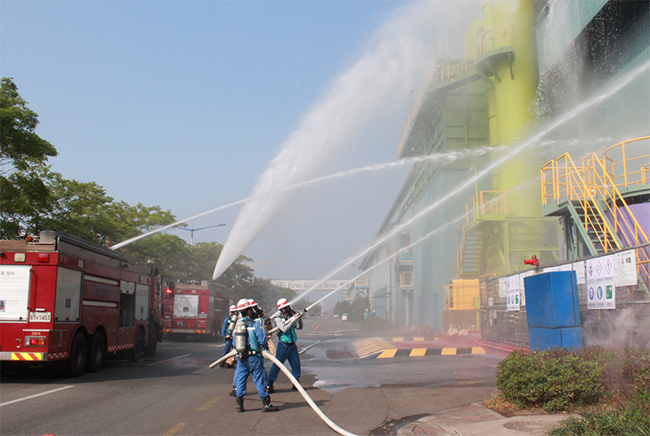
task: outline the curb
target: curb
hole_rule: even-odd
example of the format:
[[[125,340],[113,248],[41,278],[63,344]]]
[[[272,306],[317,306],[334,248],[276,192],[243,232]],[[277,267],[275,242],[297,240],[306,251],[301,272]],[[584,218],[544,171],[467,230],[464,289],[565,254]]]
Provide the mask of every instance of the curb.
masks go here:
[[[486,353],[497,357],[504,358],[508,356],[512,352],[517,350],[526,353],[530,352],[528,348],[520,347],[512,345],[487,341],[481,339],[477,339],[477,343],[480,347],[484,349]]]

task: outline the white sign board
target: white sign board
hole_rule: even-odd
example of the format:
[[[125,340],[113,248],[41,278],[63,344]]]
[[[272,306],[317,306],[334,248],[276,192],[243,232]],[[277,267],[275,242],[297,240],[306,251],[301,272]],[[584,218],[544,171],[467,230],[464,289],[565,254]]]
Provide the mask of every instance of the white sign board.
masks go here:
[[[507,296],[507,278],[505,277],[500,277],[498,280],[499,293],[499,297],[502,298],[506,298]]]
[[[614,278],[615,286],[634,286],[638,284],[637,268],[635,250],[628,250],[628,251],[616,253],[614,261],[615,265],[614,272]]]
[[[587,260],[585,261],[586,273],[587,295],[587,309],[616,309],[615,299],[614,271],[615,255],[610,255]]]
[[[580,261],[572,264],[572,267],[575,272],[577,281],[577,284],[585,284],[586,282],[585,269],[585,263],[584,261]]]
[[[507,297],[507,311],[519,311],[520,309],[520,295],[519,291],[515,291],[517,292],[508,292]]]
[[[338,289],[349,289],[353,283],[351,280],[326,280],[319,284],[320,280],[271,280],[271,283],[276,286],[291,289],[295,291],[302,291],[310,289],[315,286],[318,285],[315,289],[320,290],[328,290],[332,291]]]
[[[507,295],[507,311],[516,311],[520,310],[520,288],[519,275],[515,275],[506,277]]]
[[[27,320],[28,314],[28,303],[30,290],[31,266],[23,265],[0,265],[0,320]]]
[[[520,298],[520,303],[521,307],[526,305],[525,290],[525,278],[531,276],[535,274],[535,270],[530,270],[519,274],[519,278],[520,286],[519,284]]]

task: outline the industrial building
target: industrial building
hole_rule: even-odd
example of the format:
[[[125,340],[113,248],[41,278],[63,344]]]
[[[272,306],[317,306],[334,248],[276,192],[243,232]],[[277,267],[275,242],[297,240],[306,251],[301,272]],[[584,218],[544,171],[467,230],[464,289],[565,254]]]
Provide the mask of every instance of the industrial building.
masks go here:
[[[595,307],[587,292],[588,278],[581,283],[581,317],[595,340],[609,341],[609,331],[620,321],[630,325],[629,342],[646,346],[650,344],[649,240],[650,226],[650,2],[592,0],[584,1],[485,0],[481,18],[464,30],[464,40],[439,40],[434,66],[416,91],[398,148],[399,158],[427,157],[417,160],[377,233],[385,242],[366,256],[359,269],[367,272],[368,296],[377,315],[417,330],[446,331],[451,324],[482,331],[483,339],[523,346],[528,344],[523,279],[536,272],[559,270],[589,268],[591,259],[617,260],[632,252],[636,278],[616,281],[615,307]]]

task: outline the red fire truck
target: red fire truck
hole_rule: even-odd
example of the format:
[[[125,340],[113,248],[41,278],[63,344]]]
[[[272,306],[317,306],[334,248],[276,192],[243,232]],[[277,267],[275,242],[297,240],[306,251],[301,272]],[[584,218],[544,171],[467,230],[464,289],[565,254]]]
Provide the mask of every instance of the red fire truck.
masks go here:
[[[166,288],[164,298],[164,318],[163,331],[170,340],[188,337],[203,337],[215,340],[220,336],[223,323],[229,312],[229,307],[235,303],[236,299],[235,293],[225,286],[214,282],[203,281],[194,283],[175,283],[175,289]]]
[[[96,371],[100,369],[107,353],[125,352],[133,360],[138,360],[144,355],[153,355],[162,336],[162,279],[156,268],[136,264],[121,254],[64,233],[48,230],[40,232],[40,237],[35,239],[0,241],[0,360],[26,365],[41,362],[64,361],[69,375],[79,377],[85,370]]]

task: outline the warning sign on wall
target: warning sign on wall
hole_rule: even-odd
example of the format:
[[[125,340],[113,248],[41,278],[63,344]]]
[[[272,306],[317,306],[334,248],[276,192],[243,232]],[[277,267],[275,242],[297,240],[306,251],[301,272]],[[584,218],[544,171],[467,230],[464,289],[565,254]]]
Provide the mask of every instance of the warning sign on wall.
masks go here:
[[[585,267],[587,290],[587,309],[615,309],[616,305],[615,300],[615,282],[614,278],[615,262],[615,255],[610,255],[597,258],[591,259],[585,261]]]

